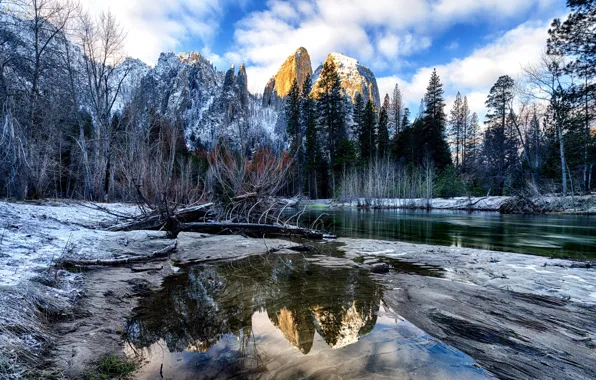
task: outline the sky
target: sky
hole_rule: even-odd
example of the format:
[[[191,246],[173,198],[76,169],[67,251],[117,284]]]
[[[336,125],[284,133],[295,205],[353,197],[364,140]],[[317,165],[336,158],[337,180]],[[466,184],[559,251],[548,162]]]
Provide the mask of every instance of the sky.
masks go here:
[[[458,91],[467,96],[471,108],[483,119],[485,112],[484,103],[489,90],[499,76],[507,74],[517,79],[525,67],[536,61],[545,50],[548,28],[553,18],[566,16],[565,0],[278,0],[82,0],[83,4],[95,15],[108,10],[114,14],[127,33],[126,54],[154,66],[161,52],[178,52],[199,51],[221,70],[244,62],[247,68],[250,92],[261,93],[267,80],[275,74],[284,60],[302,45],[309,51],[314,71],[330,52],[339,52],[357,59],[375,73],[382,98],[399,83],[406,104],[415,116],[433,69],[437,70],[445,89],[448,108]]]

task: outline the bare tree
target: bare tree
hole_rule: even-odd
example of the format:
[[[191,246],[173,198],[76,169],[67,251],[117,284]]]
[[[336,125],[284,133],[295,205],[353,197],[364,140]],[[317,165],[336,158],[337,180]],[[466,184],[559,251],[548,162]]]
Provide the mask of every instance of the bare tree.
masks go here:
[[[52,53],[53,45],[57,44],[59,39],[65,32],[79,8],[79,3],[69,0],[18,0],[12,3],[15,11],[19,18],[24,21],[30,30],[32,38],[32,55],[23,57],[32,63],[32,68],[28,127],[32,129],[34,128],[39,118],[37,116],[39,109],[37,100],[39,96],[39,83],[44,71],[51,65],[51,61],[45,59],[45,56]]]
[[[390,109],[390,114],[389,121],[394,133],[396,134],[401,132],[402,128],[403,104],[403,100],[401,91],[398,84],[396,84],[393,93],[391,100]]]
[[[559,152],[561,165],[562,187],[563,195],[567,195],[567,166],[565,145],[564,123],[568,111],[565,102],[565,92],[569,86],[568,79],[564,74],[565,63],[561,57],[543,54],[538,64],[526,67],[524,73],[528,88],[527,95],[548,104],[553,116],[555,126],[557,133],[560,148]]]
[[[110,184],[112,130],[111,119],[113,108],[126,77],[131,69],[127,67],[118,67],[123,64],[125,57],[123,53],[125,34],[112,13],[101,13],[95,21],[87,13],[81,16],[80,42],[84,55],[84,65],[87,84],[87,97],[92,107],[93,128],[94,134],[94,147],[93,182],[95,197],[101,199],[108,199]]]

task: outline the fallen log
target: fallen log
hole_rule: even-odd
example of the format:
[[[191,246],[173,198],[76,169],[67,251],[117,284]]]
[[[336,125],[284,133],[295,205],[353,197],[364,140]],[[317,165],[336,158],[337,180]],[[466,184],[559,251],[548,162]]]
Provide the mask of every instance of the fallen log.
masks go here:
[[[521,195],[519,196],[513,197],[504,202],[499,208],[499,212],[502,214],[527,214],[531,215],[542,214],[546,213],[548,211],[544,204],[539,200],[536,202],[532,199],[525,196]]]
[[[194,222],[190,223],[182,223],[178,225],[179,231],[188,232],[197,232],[213,234],[240,234],[258,238],[274,236],[299,236],[314,240],[331,239],[337,238],[336,236],[318,231],[308,229],[295,226],[290,226],[274,224],[237,223],[204,222]]]
[[[233,198],[234,201],[239,201],[244,200],[250,198],[255,198],[257,197],[257,193],[255,192],[250,192],[252,193],[248,193],[241,195],[239,195]]]
[[[162,228],[166,222],[166,220],[162,215],[156,214],[142,219],[111,226],[107,230],[112,232],[119,231],[148,230],[158,230]],[[178,210],[174,212],[173,217],[180,222],[191,222],[210,215],[213,203],[207,203]]]
[[[131,271],[136,273],[154,271],[158,271],[163,269],[163,266],[159,266],[161,267],[149,267],[145,268],[141,267],[131,267]]]
[[[70,267],[74,266],[78,267],[85,266],[116,266],[137,263],[148,262],[167,258],[170,254],[176,250],[177,244],[177,239],[175,242],[159,250],[157,250],[146,256],[132,256],[113,259],[68,259],[60,260],[57,265],[63,267]]]

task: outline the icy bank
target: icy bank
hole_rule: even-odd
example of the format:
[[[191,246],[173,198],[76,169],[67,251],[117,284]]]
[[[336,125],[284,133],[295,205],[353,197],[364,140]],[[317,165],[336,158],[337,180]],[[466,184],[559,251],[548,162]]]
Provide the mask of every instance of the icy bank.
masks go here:
[[[300,206],[319,208],[330,207],[346,207],[380,209],[424,209],[478,211],[500,211],[506,203],[517,198],[509,196],[489,196],[487,197],[469,197],[435,198],[430,199],[422,198],[357,198],[346,200],[301,200]],[[547,212],[552,212],[586,214],[596,214],[596,195],[587,195],[585,196],[570,196],[566,197],[554,196],[544,196],[531,198],[530,201],[543,208]]]
[[[73,253],[108,254],[104,251],[91,248],[106,237],[105,232],[98,230],[102,225],[115,222],[119,214],[123,217],[136,213],[135,206],[116,204],[100,205],[104,212],[90,204],[55,202],[47,202],[43,204],[0,202],[0,311],[0,378],[16,378],[32,376],[27,370],[43,362],[45,349],[52,340],[52,336],[47,327],[47,319],[69,314],[80,295],[82,284],[82,275],[53,268],[53,262],[64,254]]]

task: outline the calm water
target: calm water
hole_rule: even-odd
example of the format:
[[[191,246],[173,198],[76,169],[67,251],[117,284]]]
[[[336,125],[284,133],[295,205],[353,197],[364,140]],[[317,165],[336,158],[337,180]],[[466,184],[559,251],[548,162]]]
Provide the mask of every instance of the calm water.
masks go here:
[[[141,355],[146,363],[135,377],[142,379],[165,379],[260,378],[292,379],[304,377],[326,379],[331,378],[358,379],[375,377],[416,379],[443,378],[477,379],[489,377],[469,356],[429,335],[402,318],[383,302],[383,288],[371,279],[369,272],[349,266],[343,267],[324,267],[301,255],[271,255],[255,256],[233,262],[223,262],[184,268],[183,273],[166,279],[162,290],[142,300],[127,326],[128,349],[131,355]]]
[[[554,215],[538,216],[516,215],[502,215],[498,213],[478,212],[473,213],[448,211],[373,210],[359,210],[351,209],[341,210],[311,209],[299,221],[305,225],[309,225],[322,213],[327,214],[321,219],[324,224],[324,228],[343,237],[370,238],[396,240],[409,242],[496,250],[557,257],[588,258],[596,258],[596,216],[564,216]]]

